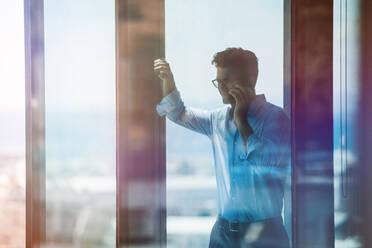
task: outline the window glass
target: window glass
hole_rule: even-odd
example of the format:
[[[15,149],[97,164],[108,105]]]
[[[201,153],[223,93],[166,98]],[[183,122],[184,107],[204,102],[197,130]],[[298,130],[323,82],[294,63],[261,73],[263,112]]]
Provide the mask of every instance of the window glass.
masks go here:
[[[46,236],[48,244],[69,247],[115,247],[115,203],[116,199],[115,160],[115,10],[114,1],[100,0],[95,1],[85,0],[70,0],[64,1],[48,0],[44,2],[45,44],[45,102],[46,116],[45,120],[46,132]]]
[[[214,54],[229,47],[239,47],[253,51],[258,58],[259,71],[256,89],[256,94],[264,94],[267,101],[283,108],[283,1],[271,0],[237,1],[231,2],[210,0],[200,1],[166,0],[165,5],[165,23],[166,27],[165,44],[166,59],[169,63],[174,76],[176,85],[186,106],[196,107],[202,109],[214,110],[224,106],[218,91],[210,81],[216,78],[216,67],[211,64]],[[214,152],[209,138],[181,127],[167,119],[167,233],[168,247],[208,247],[211,231],[218,213],[218,200],[219,194],[217,190],[216,175],[219,169],[214,164]],[[290,232],[290,214],[287,213],[286,229]]]
[[[360,190],[358,182],[358,176],[360,172],[358,165],[358,150],[356,145],[357,141],[357,119],[359,95],[359,91],[358,87],[360,80],[359,69],[360,65],[359,30],[360,23],[359,16],[360,9],[359,7],[360,1],[335,0],[334,5],[334,83],[333,89],[334,93],[334,167],[335,227],[335,247],[361,247],[360,238],[361,229],[360,206]]]
[[[24,56],[24,30],[23,1],[0,1],[0,28],[2,35],[0,42],[0,147],[0,247],[8,248],[15,247],[25,247],[25,167],[25,87]]]

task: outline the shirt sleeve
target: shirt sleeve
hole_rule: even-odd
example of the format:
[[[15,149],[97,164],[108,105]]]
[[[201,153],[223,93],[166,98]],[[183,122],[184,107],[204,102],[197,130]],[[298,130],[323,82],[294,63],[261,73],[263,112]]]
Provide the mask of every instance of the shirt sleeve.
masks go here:
[[[185,106],[181,98],[179,91],[176,89],[171,92],[171,93],[164,97],[161,101],[156,107],[157,113],[161,116],[166,116],[170,120],[180,125],[189,129],[208,136],[211,136],[212,132],[212,111],[204,110]]]
[[[290,122],[286,114],[282,111],[271,111],[268,117],[265,121],[263,126],[262,135],[258,135],[254,133],[250,135],[247,141],[248,146],[252,152],[249,156],[252,156],[256,164],[261,166],[273,168],[275,167],[279,169],[288,168],[287,166],[290,162]]]

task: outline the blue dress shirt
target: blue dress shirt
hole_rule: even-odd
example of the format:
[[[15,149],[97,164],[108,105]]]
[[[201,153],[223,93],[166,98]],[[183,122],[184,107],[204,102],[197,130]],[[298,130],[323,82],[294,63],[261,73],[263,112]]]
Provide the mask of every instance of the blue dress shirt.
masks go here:
[[[160,116],[166,115],[170,120],[180,125],[209,137],[212,143],[215,166],[218,197],[218,215],[231,221],[253,221],[265,219],[281,215],[283,204],[284,186],[285,178],[290,172],[290,122],[283,109],[266,101],[264,95],[257,95],[249,107],[247,115],[248,121],[253,130],[247,141],[247,153],[245,152],[243,143],[238,130],[230,114],[231,106],[229,105],[213,110],[203,110],[185,106],[177,89],[175,90],[161,100],[156,107]]]

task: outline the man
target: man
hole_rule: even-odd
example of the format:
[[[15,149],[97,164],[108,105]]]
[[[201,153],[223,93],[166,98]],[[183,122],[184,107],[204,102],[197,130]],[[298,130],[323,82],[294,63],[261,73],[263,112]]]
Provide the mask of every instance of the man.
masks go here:
[[[185,106],[176,87],[172,73],[168,63],[163,59],[154,60],[154,70],[162,81],[163,99],[157,106],[157,111],[161,116],[166,115],[171,121],[209,137],[212,143],[217,181],[218,199],[218,217],[212,229],[209,247],[289,247],[288,237],[284,228],[281,213],[283,205],[284,182],[289,166],[289,138],[290,126],[288,118],[282,109],[266,101],[264,95],[256,95],[255,89],[258,73],[258,63],[254,52],[240,48],[228,48],[215,54],[212,63],[217,67],[217,78],[211,81],[219,91],[225,106],[212,111],[202,110]]]

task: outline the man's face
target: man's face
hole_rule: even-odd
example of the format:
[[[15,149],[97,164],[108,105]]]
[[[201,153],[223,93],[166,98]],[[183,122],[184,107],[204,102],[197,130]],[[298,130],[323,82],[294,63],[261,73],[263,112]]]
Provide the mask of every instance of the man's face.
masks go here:
[[[237,84],[244,86],[248,85],[247,84],[242,77],[242,75],[241,71],[235,68],[229,67],[217,67],[217,76],[216,78],[219,83],[218,84],[218,89],[221,96],[224,104],[234,104],[235,102],[234,98],[228,93],[231,88]]]

